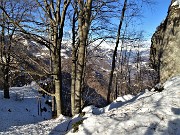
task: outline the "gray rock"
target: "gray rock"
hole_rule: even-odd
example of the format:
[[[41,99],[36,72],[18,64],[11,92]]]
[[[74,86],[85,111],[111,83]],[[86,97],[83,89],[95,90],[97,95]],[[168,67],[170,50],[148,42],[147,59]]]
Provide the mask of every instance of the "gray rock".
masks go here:
[[[150,55],[152,66],[156,71],[158,75],[159,82],[164,82],[168,79],[176,75],[176,74],[180,74],[180,9],[178,5],[174,6],[172,6],[170,5],[166,19],[158,26],[156,31],[153,35],[151,41],[152,41]],[[174,1],[175,0],[172,0],[172,4]]]

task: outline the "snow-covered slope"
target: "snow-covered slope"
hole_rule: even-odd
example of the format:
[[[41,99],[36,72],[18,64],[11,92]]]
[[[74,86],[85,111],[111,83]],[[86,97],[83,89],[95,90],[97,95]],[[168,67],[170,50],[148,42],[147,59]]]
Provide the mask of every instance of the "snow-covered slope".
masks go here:
[[[84,108],[86,115],[84,116],[85,120],[84,119],[83,124],[79,126],[79,131],[76,133],[69,132],[68,134],[87,135],[91,134],[110,135],[150,135],[155,134],[155,135],[159,134],[164,135],[180,135],[180,76],[173,78],[168,81],[164,84],[164,90],[161,92],[149,92],[141,93],[137,96],[133,97],[129,100],[122,102],[116,101],[111,104],[108,108],[110,108],[110,106],[114,106],[112,110],[109,111],[100,115],[94,115],[99,109],[91,107],[91,109]],[[118,107],[119,108],[115,108],[115,106]]]
[[[30,86],[26,86],[22,87],[14,87],[10,89],[10,99],[4,99],[3,96],[3,91],[0,90],[0,134],[23,134],[25,133],[30,134],[27,132],[21,127],[26,127],[27,124],[32,125],[40,124],[38,123],[45,120],[51,118],[51,111],[50,107],[45,104],[44,103],[44,98],[43,98],[39,95],[38,94],[37,90],[36,90]],[[41,108],[45,108],[44,107],[48,110],[42,112],[42,116],[41,117],[40,112],[38,116],[38,99],[41,100]]]
[[[62,135],[66,134],[89,135],[91,134],[108,135],[155,135],[159,134],[164,135],[180,135],[180,75],[167,81],[164,85],[164,89],[162,92],[148,91],[140,93],[136,96],[128,95],[121,97],[117,98],[114,102],[107,106],[103,108],[98,108],[91,106],[84,108],[85,116],[84,115],[82,119],[80,116],[76,116],[72,118],[68,118],[61,116],[56,119],[50,119],[50,110],[42,101],[42,108],[45,107],[47,108],[47,112],[42,112],[42,116],[38,115],[37,102],[37,98],[38,94],[36,89],[35,89],[34,85],[21,87],[12,88],[10,92],[11,94],[11,99],[3,99],[3,93],[4,92],[0,91],[0,135],[39,135]],[[72,124],[83,119],[84,119],[83,123],[79,127],[79,131],[75,133],[68,131],[72,128]],[[23,95],[24,92],[24,98],[22,101]]]
[[[180,0],[175,0],[172,4],[171,6],[178,6],[179,9],[180,7]]]
[[[50,107],[46,104],[44,104],[47,98],[48,97],[44,98],[37,92],[37,87],[35,83],[30,83],[32,84],[28,86],[18,87],[14,87],[10,89],[10,99],[4,99],[3,96],[3,92],[4,91],[0,90],[0,135],[47,135],[51,134],[52,135],[63,134],[68,131],[69,124],[72,120],[65,117],[61,115],[60,117],[56,119],[52,119]],[[41,108],[43,109],[42,114],[38,113],[38,99],[41,100]],[[78,118],[73,121],[77,121],[80,119]],[[46,109],[43,108],[45,107]]]

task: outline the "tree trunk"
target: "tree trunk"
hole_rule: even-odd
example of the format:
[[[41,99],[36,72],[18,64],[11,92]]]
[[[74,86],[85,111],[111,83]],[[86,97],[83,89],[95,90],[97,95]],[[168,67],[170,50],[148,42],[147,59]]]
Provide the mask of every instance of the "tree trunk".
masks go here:
[[[54,75],[55,73],[54,78],[55,92],[55,97],[56,107],[57,113],[57,117],[61,115],[59,114],[62,114],[62,101],[61,96],[62,92],[61,83],[60,76],[61,76],[59,72],[59,63],[55,63],[54,66]]]
[[[72,65],[71,70],[72,68],[71,75],[71,111],[72,115],[75,115],[75,111],[74,113],[75,109],[75,90],[76,76],[76,60],[77,62],[76,57],[76,49],[74,45],[72,52]]]
[[[62,77],[61,72],[61,56],[60,52],[61,42],[58,41],[57,37],[57,33],[55,33],[54,36],[54,40],[53,45],[56,46],[60,46],[54,50],[52,56],[52,63],[54,80],[55,90],[55,99],[56,105],[57,117],[61,115],[59,114],[62,114],[62,103],[63,105],[62,100],[62,85],[61,87],[62,82],[61,75]]]
[[[56,107],[57,113],[57,117],[61,115],[59,114],[62,114],[62,110],[61,103],[62,102],[61,97],[61,93],[60,88],[61,90],[60,80],[56,78],[58,78],[56,75],[55,80],[55,97],[56,105],[57,109]]]
[[[78,43],[76,46],[76,24],[75,26],[77,19],[76,20],[77,10],[77,3],[75,0],[75,7],[73,16],[72,25],[72,62],[71,71],[72,69],[71,74],[71,113],[74,117],[75,113],[75,91],[76,75],[77,58]]]
[[[80,43],[79,44],[78,54],[76,75],[75,98],[75,109],[74,113],[77,114],[81,112],[81,104],[82,92],[81,94],[83,80],[85,61],[85,53],[87,45],[87,39],[89,31],[90,24],[91,12],[92,4],[92,0],[87,0],[85,4],[82,0],[78,1],[79,8],[80,10],[78,16],[78,21],[79,39]]]
[[[51,106],[52,104],[52,110],[51,108],[52,112],[52,117],[55,117],[56,115],[55,101],[55,97],[53,96],[50,97],[52,98],[52,100],[51,98],[52,102]],[[53,50],[50,49],[50,73],[53,73],[52,62],[52,52],[51,51]],[[54,83],[53,81],[52,81],[51,84],[51,93],[55,94]],[[53,75],[51,76],[52,80],[55,78],[53,78]],[[49,36],[49,40],[51,38],[50,34]]]
[[[114,65],[116,64],[117,50],[119,43],[120,38],[120,34],[122,26],[124,19],[124,17],[126,9],[127,4],[127,0],[124,0],[124,4],[123,7],[120,21],[119,25],[118,30],[116,41],[116,45],[114,50],[112,62],[112,66],[111,70],[109,83],[108,88],[107,100],[107,104],[110,104],[111,100],[110,100],[112,85],[114,71],[116,66]]]
[[[117,78],[118,71],[115,76],[115,81],[114,85],[115,83],[114,92],[115,92],[114,95],[114,100],[117,99],[118,95],[118,76]]]
[[[3,78],[3,84],[4,94],[4,98],[10,99],[8,98],[10,98],[9,91],[9,73],[10,69],[9,68],[10,56],[6,49],[10,47],[5,46],[9,43],[6,43],[5,38],[5,18],[6,20],[4,13],[5,12],[2,12],[2,16],[3,24],[1,27],[2,31],[1,32],[1,45],[0,47],[1,51],[0,49],[1,53],[0,51],[1,55],[1,62],[4,64],[6,64],[2,66]],[[8,33],[9,35],[9,31],[8,29]]]
[[[76,114],[80,113],[81,109],[81,93],[82,81],[83,77],[82,79],[84,68],[84,64],[85,50],[85,46],[83,42],[84,41],[80,41],[80,45],[79,50],[78,59],[77,72],[77,76],[75,90],[75,109],[74,113]]]
[[[4,71],[3,69],[4,75],[4,85],[3,83],[4,87],[4,98],[10,99],[8,98],[10,98],[9,91],[9,67],[8,66],[4,66]]]

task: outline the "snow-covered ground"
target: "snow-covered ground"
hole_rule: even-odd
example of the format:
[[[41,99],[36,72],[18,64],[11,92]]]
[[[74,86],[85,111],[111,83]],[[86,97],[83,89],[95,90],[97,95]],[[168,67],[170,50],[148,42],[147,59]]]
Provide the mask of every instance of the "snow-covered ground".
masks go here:
[[[136,96],[128,95],[120,97],[113,102],[109,105],[103,108],[98,108],[91,106],[84,108],[85,115],[81,118],[77,116],[69,118],[62,116],[56,119],[50,119],[51,115],[50,109],[47,105],[43,104],[43,98],[41,98],[42,102],[42,108],[45,107],[47,108],[47,112],[42,112],[42,116],[38,115],[38,98],[37,100],[38,95],[37,91],[34,86],[28,86],[12,88],[10,92],[11,94],[11,99],[4,99],[2,90],[0,93],[0,135],[43,135],[57,135],[66,134],[88,135],[92,134],[109,135],[150,135],[154,134],[169,135],[180,135],[180,75],[171,79],[164,84],[165,89],[161,92],[148,91],[140,93]],[[73,134],[71,129],[72,124],[84,118],[83,124],[79,125],[79,131]]]
[[[115,101],[110,105],[104,108],[105,111],[99,115],[93,115],[103,110],[92,107],[88,107],[83,110],[87,113],[84,117],[85,119],[79,127],[79,131],[76,133],[69,132],[68,134],[87,135],[93,134],[106,135],[150,135],[155,134],[155,135],[159,134],[164,135],[180,135],[180,76],[173,78],[168,81],[163,85],[165,89],[161,92],[147,92],[141,93],[134,97],[129,96],[129,100],[120,100]]]
[[[44,105],[45,99],[41,96],[40,96],[34,86],[25,86],[23,87],[15,87],[11,88],[10,93],[10,99],[4,99],[3,96],[3,91],[0,90],[0,135],[26,135],[49,134],[49,133],[56,134],[60,132],[60,131],[57,132],[53,130],[60,123],[66,118],[62,116],[57,119],[51,119],[51,110],[49,106],[45,104]],[[40,99],[41,101],[41,108],[47,108],[43,111],[41,116],[40,111],[38,115],[38,105],[40,105]]]
[[[171,6],[178,6],[179,9],[180,7],[180,0],[177,0],[173,2]]]

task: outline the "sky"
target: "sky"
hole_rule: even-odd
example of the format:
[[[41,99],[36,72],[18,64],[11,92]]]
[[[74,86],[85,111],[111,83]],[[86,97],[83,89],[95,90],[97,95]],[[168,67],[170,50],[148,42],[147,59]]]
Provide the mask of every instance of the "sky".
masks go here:
[[[152,35],[155,31],[157,26],[158,27],[162,21],[166,18],[169,5],[170,5],[171,0],[154,0],[156,3],[150,7],[145,7],[144,12],[144,17],[142,21],[143,23],[142,29],[146,31],[147,33],[147,35],[150,39]]]

